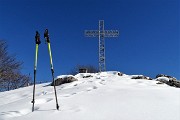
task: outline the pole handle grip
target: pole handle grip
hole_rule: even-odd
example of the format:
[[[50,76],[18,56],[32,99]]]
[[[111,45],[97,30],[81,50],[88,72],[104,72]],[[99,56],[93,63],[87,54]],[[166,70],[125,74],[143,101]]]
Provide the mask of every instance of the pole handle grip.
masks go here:
[[[47,40],[44,42],[50,43],[49,35],[48,30],[47,28],[44,33],[44,38]]]
[[[40,39],[40,35],[38,31],[36,31],[35,39],[35,43],[39,45],[41,43]]]

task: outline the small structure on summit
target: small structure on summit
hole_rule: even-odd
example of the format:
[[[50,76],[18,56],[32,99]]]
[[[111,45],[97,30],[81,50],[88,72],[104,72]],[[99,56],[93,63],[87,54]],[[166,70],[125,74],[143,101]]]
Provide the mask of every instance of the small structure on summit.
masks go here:
[[[79,71],[79,73],[87,73],[88,69],[86,68],[80,68]]]

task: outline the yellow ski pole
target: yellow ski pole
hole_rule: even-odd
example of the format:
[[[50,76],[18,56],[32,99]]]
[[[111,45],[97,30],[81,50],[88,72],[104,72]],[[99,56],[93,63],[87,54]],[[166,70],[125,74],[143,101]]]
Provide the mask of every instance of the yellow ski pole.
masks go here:
[[[44,34],[44,38],[45,38],[48,45],[48,49],[50,58],[51,69],[54,86],[54,89],[56,101],[56,106],[57,110],[59,110],[59,106],[58,103],[56,90],[54,76],[54,72],[53,65],[52,56],[51,49],[49,36],[48,31],[48,29],[46,29]]]
[[[35,41],[36,45],[35,56],[34,71],[34,80],[33,93],[33,97],[32,102],[33,104],[32,109],[32,113],[34,111],[35,97],[35,90],[36,76],[37,63],[38,55],[38,49],[40,42],[41,44],[40,37],[40,33],[39,35],[38,31],[36,31]]]

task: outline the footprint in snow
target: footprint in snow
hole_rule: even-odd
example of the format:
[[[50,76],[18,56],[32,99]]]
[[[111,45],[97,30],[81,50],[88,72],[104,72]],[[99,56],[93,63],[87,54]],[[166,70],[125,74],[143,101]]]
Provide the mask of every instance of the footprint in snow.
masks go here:
[[[47,98],[45,99],[35,99],[35,104],[43,104],[49,102],[53,100],[52,98]]]
[[[70,94],[63,94],[62,97],[70,97],[72,95]]]
[[[75,93],[67,94],[60,95],[60,97],[70,97],[79,93],[81,92],[76,93],[78,92],[73,92]]]
[[[72,106],[74,105],[70,106],[61,106],[61,111],[68,113],[76,113],[82,111],[82,108],[78,106]]]
[[[100,80],[102,81],[98,81],[95,83],[102,85],[106,85],[105,82],[105,80]]]
[[[42,94],[42,95],[46,95],[48,92],[47,91],[43,91]]]
[[[91,87],[90,87],[86,89],[86,91],[90,91],[94,89],[95,89],[99,88],[95,86]]]
[[[102,85],[104,85],[106,84],[102,82],[98,82]]]
[[[40,96],[50,94],[54,92],[41,91],[43,92],[38,93],[37,96]]]
[[[30,109],[21,109],[23,110],[16,111],[12,111],[4,112],[0,113],[1,116],[2,114],[3,118],[7,119],[8,118],[17,117],[21,116],[26,115],[32,112],[32,110]],[[35,110],[38,110],[39,108],[40,107],[35,107]]]

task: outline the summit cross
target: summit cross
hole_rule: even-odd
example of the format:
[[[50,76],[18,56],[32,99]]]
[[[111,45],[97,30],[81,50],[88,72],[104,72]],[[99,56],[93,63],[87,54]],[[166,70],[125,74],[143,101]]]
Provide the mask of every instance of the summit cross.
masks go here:
[[[105,37],[118,37],[119,35],[119,31],[117,30],[104,30],[104,20],[99,20],[99,30],[85,30],[85,37],[98,37],[99,39],[99,72],[101,72],[106,71],[105,56]]]

